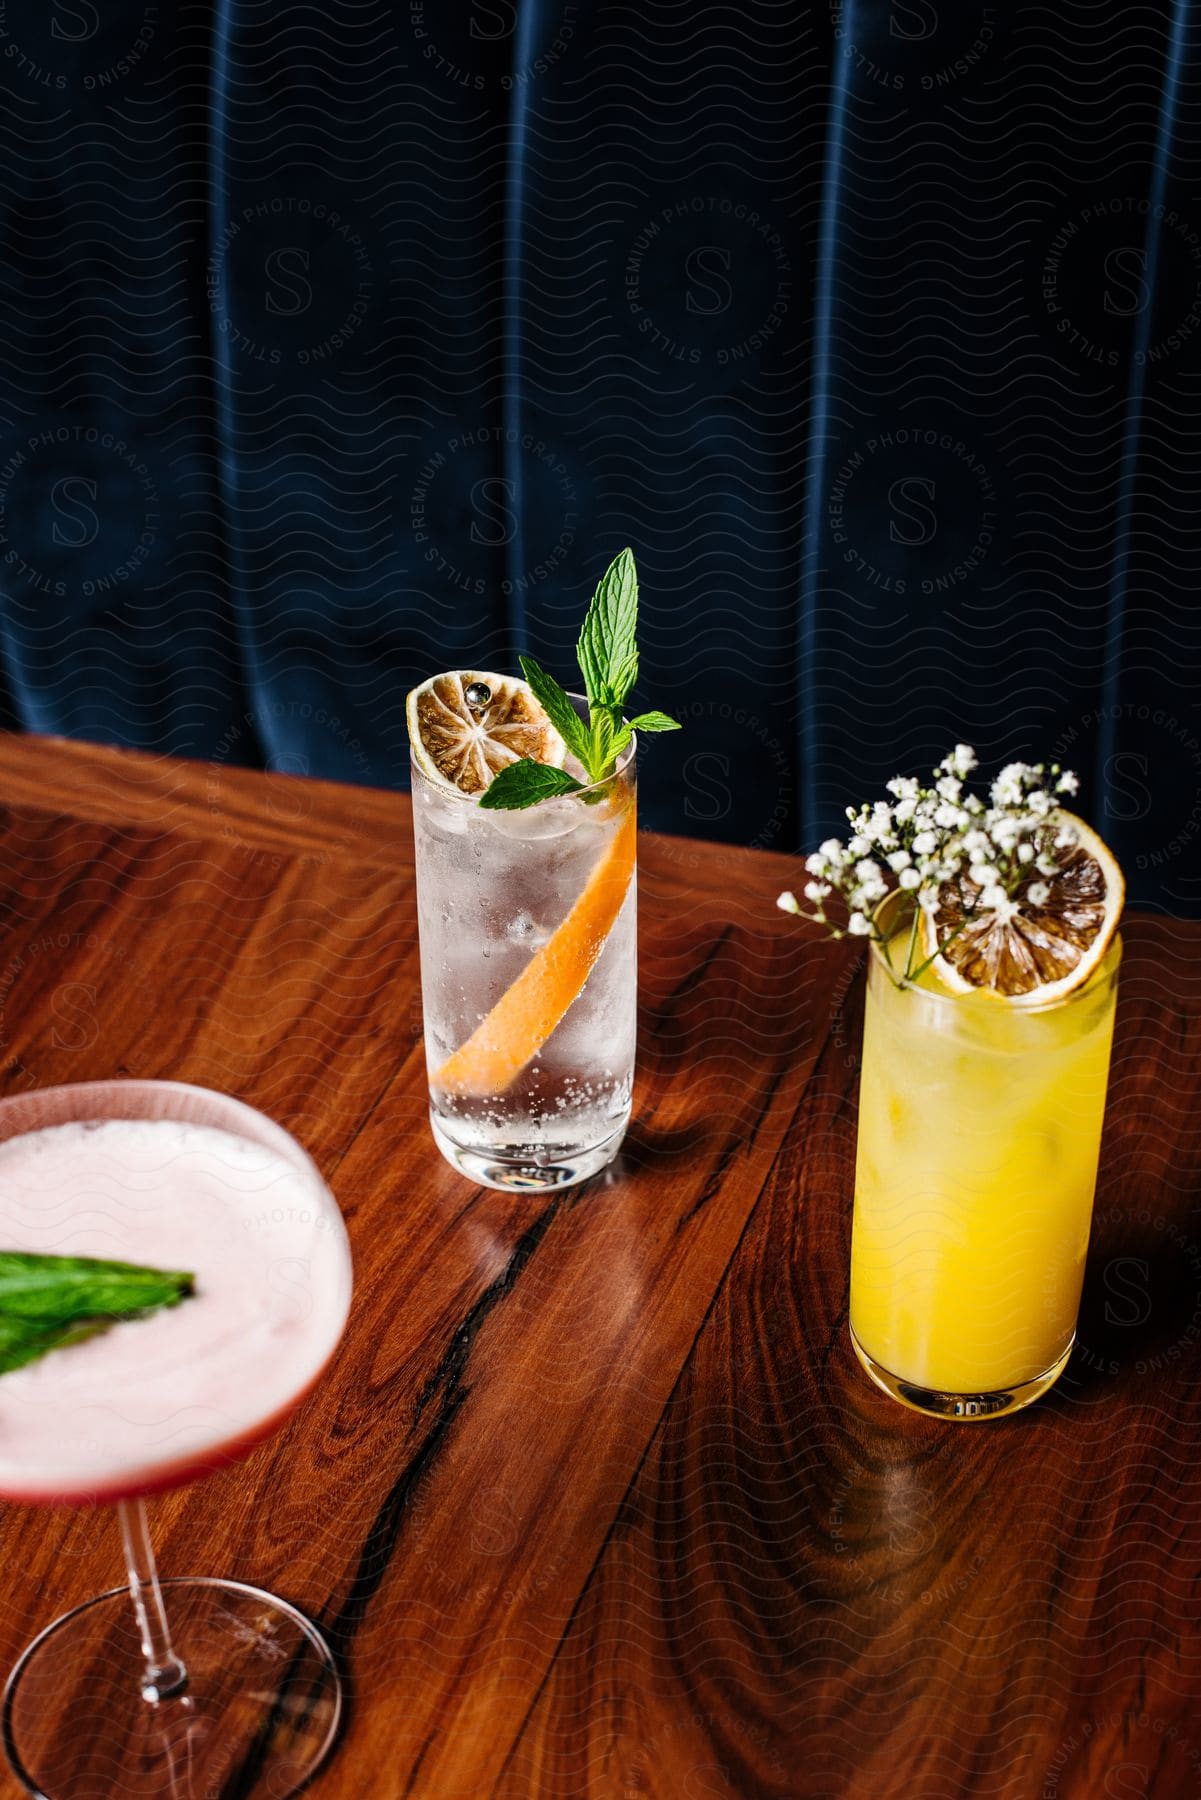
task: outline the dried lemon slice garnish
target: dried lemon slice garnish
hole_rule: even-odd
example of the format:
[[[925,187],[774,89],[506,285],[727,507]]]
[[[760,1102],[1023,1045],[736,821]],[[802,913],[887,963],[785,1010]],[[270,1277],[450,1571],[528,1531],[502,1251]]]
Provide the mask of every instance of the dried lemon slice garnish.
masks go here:
[[[407,699],[407,721],[414,760],[430,782],[473,796],[482,793],[500,770],[523,758],[561,768],[566,752],[563,741],[525,680],[484,671],[452,671],[437,674],[411,691]]]
[[[1017,1004],[1039,1005],[1054,1002],[1084,984],[1101,964],[1117,927],[1126,889],[1120,868],[1102,840],[1081,819],[1060,810],[1056,829],[1070,831],[1072,842],[1063,848],[1053,872],[1043,873],[1034,868],[1011,895],[1009,906],[982,910],[974,919],[969,916],[982,891],[968,875],[947,883],[923,910],[922,933],[928,956],[938,942],[944,946],[931,965],[945,986],[953,992],[989,991]]]

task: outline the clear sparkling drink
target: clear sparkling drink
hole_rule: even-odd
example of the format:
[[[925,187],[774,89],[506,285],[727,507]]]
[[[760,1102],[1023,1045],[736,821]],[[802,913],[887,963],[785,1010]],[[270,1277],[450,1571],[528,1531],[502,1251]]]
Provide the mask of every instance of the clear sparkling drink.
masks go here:
[[[446,1159],[475,1181],[505,1189],[542,1189],[580,1181],[606,1165],[618,1150],[630,1116],[635,1047],[636,1003],[635,766],[632,748],[608,781],[516,811],[483,811],[475,799],[429,781],[414,763],[412,784],[424,1026],[433,1134]]]

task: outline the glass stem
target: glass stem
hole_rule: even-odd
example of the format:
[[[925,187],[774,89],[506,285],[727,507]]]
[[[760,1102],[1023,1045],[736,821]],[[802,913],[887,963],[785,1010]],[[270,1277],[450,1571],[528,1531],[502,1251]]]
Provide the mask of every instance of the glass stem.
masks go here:
[[[118,1503],[129,1588],[138,1624],[145,1661],[142,1694],[147,1701],[154,1702],[179,1693],[187,1683],[187,1671],[172,1646],[143,1500]]]

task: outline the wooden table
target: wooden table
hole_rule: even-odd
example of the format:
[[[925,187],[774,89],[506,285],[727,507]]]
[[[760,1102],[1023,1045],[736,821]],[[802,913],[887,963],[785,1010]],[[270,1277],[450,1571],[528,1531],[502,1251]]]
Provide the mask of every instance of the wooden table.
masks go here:
[[[845,1318],[862,974],[854,951],[823,942],[774,910],[774,895],[797,875],[790,858],[645,836],[641,848],[641,1052],[634,1127],[611,1175],[556,1199],[476,1191],[439,1159],[427,1131],[408,802],[402,797],[30,738],[0,738],[5,934],[0,964],[3,1091],[127,1072],[224,1088],[276,1116],[309,1146],[344,1207],[356,1258],[356,1305],[339,1361],[287,1430],[240,1467],[154,1504],[163,1574],[222,1573],[271,1586],[317,1618],[342,1652],[355,1697],[341,1748],[310,1790],[318,1800],[777,1797],[1003,1796],[1007,1800],[1201,1795],[1201,1484],[1198,1344],[1201,1340],[1201,930],[1164,918],[1130,920],[1103,1168],[1079,1351],[1053,1395],[1015,1420],[972,1428],[927,1423],[878,1395],[851,1359]],[[56,1613],[118,1579],[116,1535],[100,1514],[3,1510],[3,1660]]]

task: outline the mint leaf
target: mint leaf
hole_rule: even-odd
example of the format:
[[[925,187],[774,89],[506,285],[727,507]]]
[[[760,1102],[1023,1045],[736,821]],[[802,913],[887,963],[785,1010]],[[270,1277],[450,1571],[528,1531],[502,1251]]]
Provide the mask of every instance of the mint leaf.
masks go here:
[[[96,1259],[0,1251],[0,1314],[32,1321],[59,1324],[100,1315],[123,1317],[177,1302],[193,1289],[192,1274]]]
[[[639,715],[628,721],[629,729],[652,733],[682,729],[679,723],[660,711],[652,711]]]
[[[582,784],[564,770],[523,758],[500,771],[484,791],[478,803],[482,810],[517,810],[526,808],[550,797],[580,790]]]
[[[633,734],[628,724],[622,722],[612,742],[610,752],[615,762],[630,744]]]
[[[576,651],[591,706],[620,707],[637,680],[639,658],[636,641],[638,602],[637,572],[632,552],[628,547],[619,553],[600,580],[589,607]]]
[[[532,658],[521,656],[519,660],[526,680],[568,749],[591,772],[589,730],[577,712],[566,692],[555,679]]]
[[[25,1366],[53,1350],[84,1339],[104,1329],[104,1321],[81,1321],[57,1327],[38,1325],[26,1320],[0,1316],[0,1374]]]
[[[22,1366],[59,1347],[97,1332],[116,1320],[135,1318],[161,1307],[175,1305],[193,1290],[193,1275],[180,1271],[164,1271],[139,1265],[95,1259],[0,1251],[0,1374]]]
[[[598,705],[591,708],[590,727],[590,759],[587,766],[593,781],[598,780],[606,773],[616,753],[616,741],[622,730],[622,721],[618,708]]]

